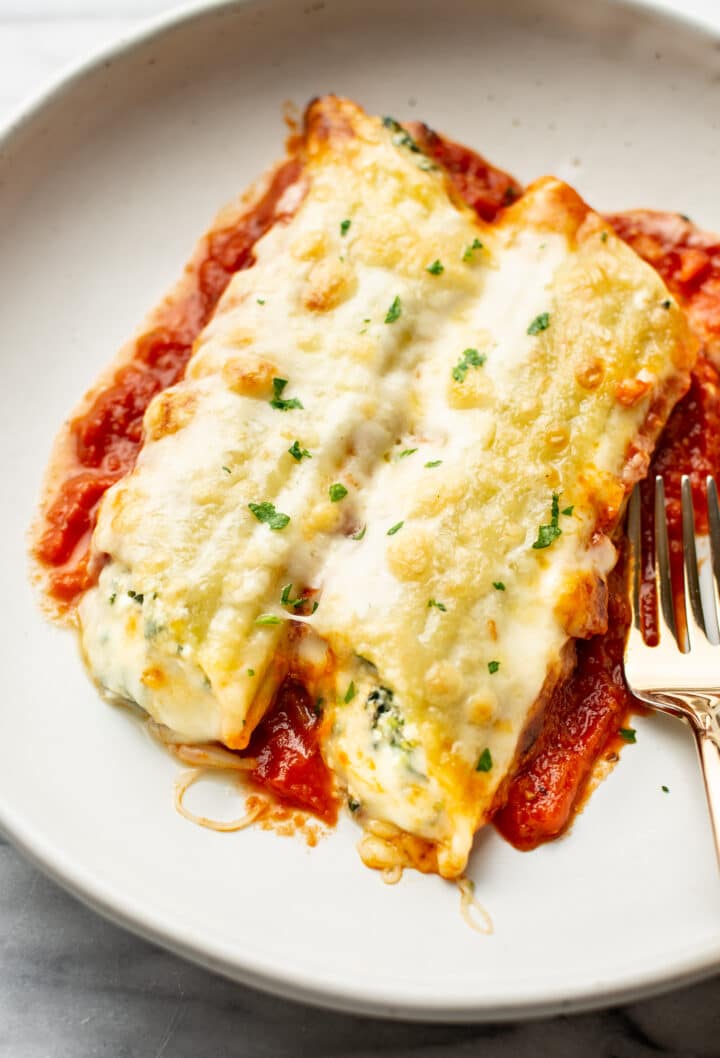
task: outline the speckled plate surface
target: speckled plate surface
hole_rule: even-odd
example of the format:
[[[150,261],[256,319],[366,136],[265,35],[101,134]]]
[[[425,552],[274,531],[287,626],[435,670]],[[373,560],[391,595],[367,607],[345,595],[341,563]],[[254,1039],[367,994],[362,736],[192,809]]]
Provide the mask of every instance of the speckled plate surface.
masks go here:
[[[176,765],[148,738],[134,716],[100,702],[84,673],[72,636],[43,622],[28,584],[25,537],[53,433],[85,388],[172,280],[215,211],[279,154],[283,137],[282,106],[329,90],[353,96],[372,112],[423,118],[527,180],[548,172],[564,177],[601,211],[642,205],[683,211],[709,228],[720,229],[720,45],[711,30],[608,2],[473,0],[255,0],[209,5],[157,23],[72,74],[22,114],[0,141],[1,407],[2,413],[3,694],[0,700],[0,825],[37,863],[84,900],[128,927],[234,978],[297,998],[346,1009],[430,1019],[498,1019],[602,1005],[698,977],[720,967],[720,889],[694,750],[683,726],[658,717],[638,720],[638,741],[594,796],[568,838],[529,854],[516,853],[490,829],[478,838],[469,871],[496,927],[493,937],[478,936],[463,924],[454,887],[410,872],[392,889],[362,866],[353,848],[357,830],[347,821],[315,848],[257,830],[225,836],[195,828],[175,814],[171,798]],[[236,794],[214,783],[197,797],[209,811],[232,813]]]

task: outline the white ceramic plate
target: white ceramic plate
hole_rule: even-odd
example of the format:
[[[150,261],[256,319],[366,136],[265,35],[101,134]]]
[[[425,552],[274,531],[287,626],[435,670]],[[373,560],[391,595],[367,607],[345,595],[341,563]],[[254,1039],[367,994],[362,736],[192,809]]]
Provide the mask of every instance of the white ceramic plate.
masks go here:
[[[2,418],[3,692],[0,701],[0,822],[7,834],[49,873],[99,910],[148,937],[240,980],[310,1001],[354,1010],[437,1019],[490,1019],[605,1004],[699,976],[720,966],[720,890],[693,747],[682,726],[659,718],[638,721],[638,741],[594,797],[568,838],[529,854],[516,853],[490,829],[478,839],[470,872],[495,924],[494,937],[480,937],[463,924],[454,887],[411,872],[393,889],[362,866],[353,848],[357,831],[348,821],[315,849],[259,830],[224,836],[194,827],[175,814],[171,794],[175,766],[126,712],[103,705],[86,679],[71,636],[42,622],[26,579],[25,536],[53,434],[86,386],[168,286],[215,211],[278,155],[283,137],[281,105],[331,90],[353,96],[372,112],[423,118],[527,179],[550,171],[570,180],[600,210],[642,205],[686,211],[706,226],[720,230],[719,164],[720,52],[710,33],[653,13],[600,2],[505,0],[253,0],[213,6],[163,22],[83,68],[28,110],[5,136],[0,155],[0,297],[2,301]],[[203,794],[217,811],[233,812],[232,795],[219,786]]]

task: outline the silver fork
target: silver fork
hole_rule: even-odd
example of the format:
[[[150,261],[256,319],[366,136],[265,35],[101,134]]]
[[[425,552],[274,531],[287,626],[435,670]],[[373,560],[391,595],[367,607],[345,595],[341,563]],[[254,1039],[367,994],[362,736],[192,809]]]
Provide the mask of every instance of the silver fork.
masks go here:
[[[641,630],[639,600],[642,565],[640,545],[641,511],[639,487],[633,491],[628,510],[628,535],[631,546],[631,592],[633,616],[626,650],[625,669],[627,681],[634,695],[647,705],[686,721],[692,730],[699,753],[719,864],[720,858],[720,652],[718,648],[718,623],[720,592],[720,513],[716,483],[711,476],[707,480],[709,540],[709,562],[698,563],[698,549],[708,550],[708,542],[696,540],[691,481],[685,474],[681,482],[684,586],[682,597],[674,598],[672,589],[663,479],[658,475],[655,480],[654,511],[654,567],[658,604],[659,643],[655,646],[646,644]]]

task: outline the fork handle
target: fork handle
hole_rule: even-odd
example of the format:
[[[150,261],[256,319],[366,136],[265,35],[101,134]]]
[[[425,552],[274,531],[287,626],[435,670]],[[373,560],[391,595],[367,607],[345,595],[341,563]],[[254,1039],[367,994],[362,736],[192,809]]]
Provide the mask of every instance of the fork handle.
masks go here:
[[[718,862],[720,867],[720,728],[714,712],[703,710],[692,725],[699,753],[705,788],[711,819]]]

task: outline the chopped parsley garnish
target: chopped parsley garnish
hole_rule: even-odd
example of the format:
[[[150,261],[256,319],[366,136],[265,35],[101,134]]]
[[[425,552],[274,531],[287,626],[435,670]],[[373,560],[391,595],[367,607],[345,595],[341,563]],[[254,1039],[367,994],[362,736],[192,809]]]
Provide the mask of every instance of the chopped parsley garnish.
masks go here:
[[[464,381],[470,367],[481,367],[486,361],[486,356],[478,352],[478,350],[473,348],[465,349],[458,363],[452,370],[452,376],[454,380],[460,383]]]
[[[493,586],[496,590],[500,591],[504,591],[506,590],[505,585],[503,582],[499,581],[497,582],[493,582]]]
[[[608,236],[608,232],[604,230],[601,234],[601,241],[606,242],[607,242]]]
[[[293,587],[292,583],[288,583],[283,587],[281,595],[281,604],[290,606],[294,609],[297,610],[304,606],[305,602],[307,601],[303,596],[299,596],[294,599],[289,598]],[[316,603],[314,609],[318,608]]]
[[[139,604],[142,605],[144,601],[144,594],[136,592],[132,589],[127,592],[129,597]]]
[[[662,303],[662,307],[668,311],[671,307],[672,303],[670,299],[665,299]]]
[[[433,263],[426,267],[426,271],[432,275],[436,276],[441,275],[444,271],[444,266],[438,258]]]
[[[228,475],[232,473],[231,468],[225,465],[223,465],[221,469],[226,473],[228,474]]]
[[[349,230],[352,222],[351,219],[343,219],[340,224],[340,232],[341,236],[345,236]]]
[[[347,488],[341,483],[333,483],[329,488],[329,497],[332,502],[340,502],[348,493]]]
[[[534,318],[528,327],[527,334],[533,336],[538,334],[547,329],[550,324],[550,316],[548,312],[543,312]]]
[[[513,186],[509,185],[505,190],[503,197],[503,201],[506,206],[512,203],[517,199],[519,195],[519,191],[515,188]]]
[[[443,603],[438,601],[434,599],[428,599],[428,608],[434,607],[443,612],[447,612],[447,607]]]
[[[303,409],[303,405],[299,399],[295,398],[286,399],[282,398],[282,394],[288,383],[288,379],[278,378],[272,378],[272,384],[274,396],[270,403],[271,407],[284,411],[294,409]]]
[[[384,321],[387,324],[394,323],[401,315],[402,309],[400,297],[396,295],[386,314]]]
[[[357,691],[355,685],[353,681],[351,681],[347,689],[343,699],[346,704],[350,703],[356,695]]]
[[[632,728],[620,728],[618,732],[621,739],[626,742],[631,744],[636,743],[636,730]]]
[[[277,625],[281,623],[281,618],[272,614],[260,614],[255,620],[255,625]]]
[[[382,119],[383,126],[393,132],[392,141],[395,146],[407,148],[412,153],[422,155],[417,164],[422,169],[435,169],[437,167],[430,159],[423,155],[419,146],[408,132],[392,117],[387,116]]]
[[[500,666],[500,662],[496,660],[491,660],[488,664],[488,670],[490,674],[495,674],[499,670]]]
[[[425,468],[434,468],[442,464],[443,460],[435,460],[433,461],[429,461],[424,464]]]
[[[666,785],[662,785],[661,788],[661,790],[665,793],[669,793],[669,789]]]
[[[353,813],[357,812],[361,806],[360,802],[351,796],[349,796],[347,802],[349,810]]]
[[[321,715],[324,703],[324,698],[318,697],[314,704],[313,710],[316,716],[320,716]]]
[[[252,677],[255,675],[255,671],[253,668],[249,668],[248,667],[247,672],[248,677]]]
[[[312,458],[311,454],[306,448],[301,448],[298,440],[295,440],[292,445],[287,451],[298,463],[304,458]]]
[[[400,521],[394,525],[388,530],[386,535],[392,536],[396,534],[404,525],[404,521]]]
[[[485,748],[480,755],[475,770],[479,772],[488,772],[492,769],[493,763],[491,753],[489,748]]]
[[[265,299],[257,298],[256,300],[258,305],[263,305],[267,302],[266,301]]]
[[[574,505],[570,505],[562,510],[562,514],[569,517],[572,516],[574,509]]]
[[[471,261],[475,252],[483,248],[482,242],[476,237],[470,245],[465,250],[463,254],[462,260],[466,262]]]
[[[409,456],[417,452],[419,450],[416,448],[412,448],[410,449],[406,449],[400,452],[398,458],[404,458]]]
[[[538,535],[536,540],[532,545],[533,549],[542,549],[550,546],[562,533],[562,531],[559,526],[559,494],[553,492],[551,508],[551,520],[550,524],[540,525],[538,529]],[[565,514],[571,508],[567,508],[562,512]]]
[[[359,541],[363,539],[366,533],[367,525],[364,525],[359,531],[352,536],[353,540]]]
[[[268,525],[271,530],[278,531],[283,529],[290,523],[290,517],[286,514],[276,511],[275,506],[269,502],[265,501],[259,504],[249,503],[248,507],[258,521]]]
[[[109,604],[112,605],[116,602],[117,594],[118,593],[114,592],[110,595],[109,600]]]

